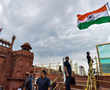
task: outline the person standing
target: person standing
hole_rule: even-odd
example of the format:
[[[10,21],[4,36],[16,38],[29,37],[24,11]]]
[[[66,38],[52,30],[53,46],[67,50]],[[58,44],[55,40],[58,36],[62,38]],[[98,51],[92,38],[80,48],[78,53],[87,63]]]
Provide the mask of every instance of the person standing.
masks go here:
[[[27,72],[26,76],[26,80],[25,81],[24,86],[26,90],[32,90],[32,84],[33,78],[32,74]]]
[[[72,69],[70,64],[69,61],[69,57],[67,55],[65,58],[64,66],[64,70],[66,78],[65,84],[66,88],[66,90],[71,90],[70,86],[71,82]]]
[[[48,90],[50,86],[50,80],[47,76],[47,73],[44,69],[42,72],[41,70],[40,76],[37,80],[36,82],[38,89],[39,90]]]
[[[87,54],[88,66],[90,63],[91,59],[90,52],[85,53]]]
[[[87,60],[89,68],[90,66],[91,61],[93,64],[93,61],[90,55],[90,52],[85,53],[87,54]]]

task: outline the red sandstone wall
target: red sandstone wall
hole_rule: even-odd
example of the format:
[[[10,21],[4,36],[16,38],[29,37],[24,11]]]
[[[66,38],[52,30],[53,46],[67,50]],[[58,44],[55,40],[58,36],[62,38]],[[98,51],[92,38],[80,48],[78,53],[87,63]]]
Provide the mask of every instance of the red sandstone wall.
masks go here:
[[[20,87],[22,86],[24,81],[22,79],[26,78],[25,77],[25,73],[28,72],[30,72],[32,70],[33,58],[33,53],[32,53],[28,51],[27,51],[19,50],[21,51],[17,51],[13,52],[13,56],[14,60],[13,69],[11,79],[9,83],[9,87],[8,85],[9,89],[10,90],[15,90]]]
[[[11,49],[10,49],[6,47],[1,46],[0,49],[0,85],[4,86],[5,87],[7,81],[7,77],[11,74],[10,69],[11,71],[11,67],[10,67],[12,62],[10,61],[11,59],[10,60],[11,56],[11,51],[12,53]]]
[[[6,47],[0,46],[0,85],[2,85],[5,89],[6,90],[17,90],[18,87],[22,86],[24,81],[25,73],[30,71],[32,70],[33,58],[33,53],[32,53],[28,51],[18,50],[20,51],[13,51],[13,50]]]

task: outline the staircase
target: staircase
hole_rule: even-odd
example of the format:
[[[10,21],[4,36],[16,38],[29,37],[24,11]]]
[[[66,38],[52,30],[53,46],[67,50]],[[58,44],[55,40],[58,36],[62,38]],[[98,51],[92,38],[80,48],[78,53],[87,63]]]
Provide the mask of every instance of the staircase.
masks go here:
[[[77,85],[72,86],[74,85],[71,85],[71,90],[83,90],[87,87],[85,85],[81,85],[75,84]],[[57,82],[57,85],[55,89],[58,90],[65,90],[65,86],[64,82]]]

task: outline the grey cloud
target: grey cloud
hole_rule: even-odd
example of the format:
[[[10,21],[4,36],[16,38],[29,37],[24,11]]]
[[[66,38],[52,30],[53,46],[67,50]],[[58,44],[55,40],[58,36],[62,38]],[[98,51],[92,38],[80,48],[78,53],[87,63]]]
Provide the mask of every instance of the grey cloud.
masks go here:
[[[76,15],[78,14],[82,14],[96,9],[97,8],[101,7],[101,6],[106,3],[103,1],[97,0],[44,0],[13,0],[15,1],[10,0],[7,4],[5,1],[3,5],[5,9],[4,18],[4,19],[0,21],[3,22],[5,28],[1,35],[3,37],[7,39],[11,38],[11,37],[14,33],[17,37],[17,39],[15,43],[14,49],[19,49],[20,45],[27,41],[30,42],[33,48],[33,52],[35,53],[35,59],[34,63],[36,63],[36,58],[41,63],[48,63],[48,57],[52,57],[57,59],[57,57],[61,57],[68,55],[72,56],[72,58],[76,60],[81,59],[83,59],[85,55],[84,54],[86,51],[91,50],[91,51],[95,50],[95,45],[99,43],[102,43],[108,41],[110,36],[109,33],[110,32],[109,28],[109,24],[105,24],[97,26],[97,25],[92,26],[87,30],[83,31],[79,31],[77,27],[77,19]],[[46,59],[45,62],[42,60]]]

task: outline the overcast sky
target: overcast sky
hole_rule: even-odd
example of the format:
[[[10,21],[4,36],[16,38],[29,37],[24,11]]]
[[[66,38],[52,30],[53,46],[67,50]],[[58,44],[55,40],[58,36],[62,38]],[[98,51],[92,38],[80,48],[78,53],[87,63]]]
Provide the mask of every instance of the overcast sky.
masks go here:
[[[103,24],[99,25],[94,25],[88,28],[87,30],[81,31],[77,28],[77,19],[76,15],[79,14],[83,14],[99,8],[106,3],[106,0],[0,0],[0,26],[4,28],[2,34],[1,32],[0,37],[5,39],[7,40],[11,40],[11,38],[14,34],[17,37],[15,42],[14,49],[16,50],[20,49],[20,45],[21,45],[25,42],[29,42],[31,45],[33,49],[31,50],[35,53],[34,63],[42,63],[46,64],[50,62],[60,62],[63,56],[70,56],[73,61],[83,65],[86,64],[87,66],[86,60],[86,56],[85,52],[87,51],[91,51],[93,57],[95,56],[96,52],[96,47],[95,49],[96,44],[104,43],[106,42],[110,42],[110,23]]]

